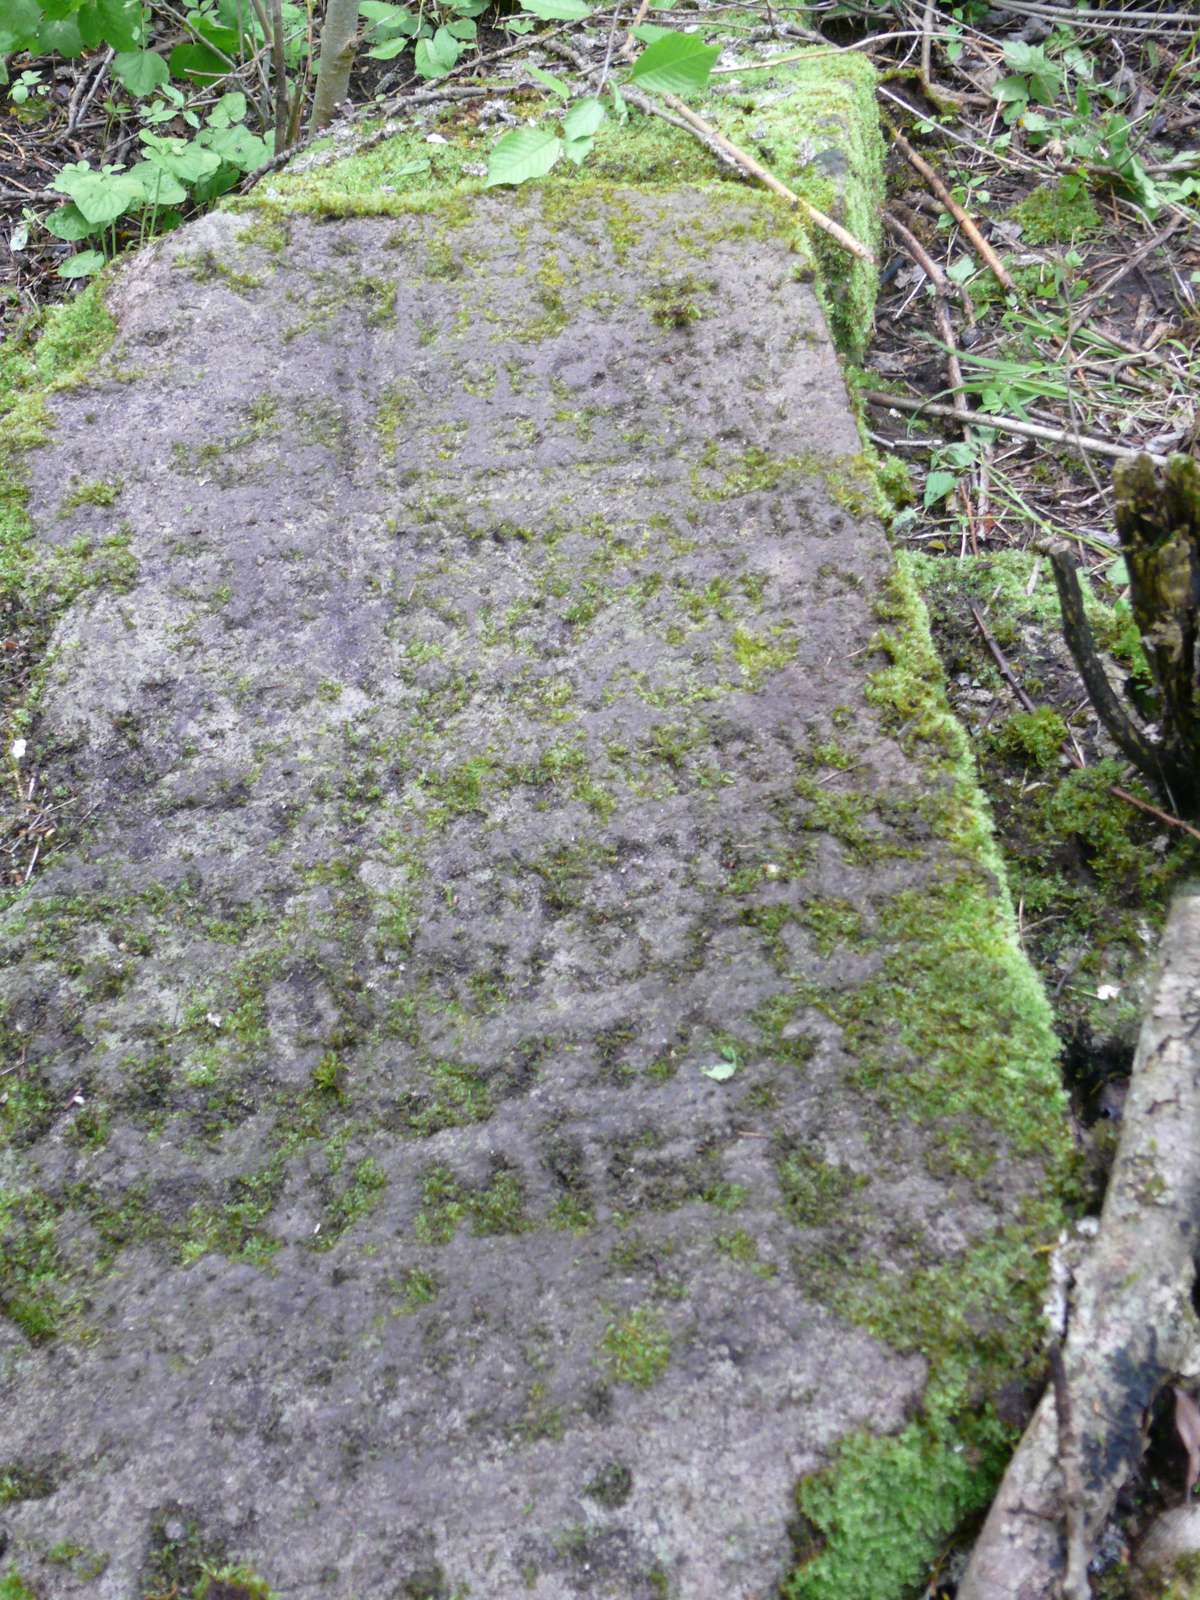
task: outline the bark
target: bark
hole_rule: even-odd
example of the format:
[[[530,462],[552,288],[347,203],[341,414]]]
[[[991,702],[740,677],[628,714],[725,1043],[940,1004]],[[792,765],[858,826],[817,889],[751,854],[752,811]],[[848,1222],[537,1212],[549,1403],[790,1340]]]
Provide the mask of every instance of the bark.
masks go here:
[[[321,45],[311,126],[313,132],[326,127],[333,119],[337,106],[346,98],[357,39],[359,0],[328,0],[321,36]]]
[[[1162,1387],[1200,1364],[1200,1329],[1190,1303],[1200,1231],[1200,934],[1200,883],[1177,893],[1162,943],[1157,981],[1139,1039],[1118,1151],[1094,1245],[1076,1277],[1061,1360],[1074,1434],[1070,1479],[1080,1479],[1074,1495],[1066,1493],[1055,1395],[1045,1395],[1003,1480],[958,1591],[958,1600],[1056,1600],[1063,1591],[1069,1526],[1080,1527],[1091,1551],[1121,1488],[1140,1461],[1149,1409]]]

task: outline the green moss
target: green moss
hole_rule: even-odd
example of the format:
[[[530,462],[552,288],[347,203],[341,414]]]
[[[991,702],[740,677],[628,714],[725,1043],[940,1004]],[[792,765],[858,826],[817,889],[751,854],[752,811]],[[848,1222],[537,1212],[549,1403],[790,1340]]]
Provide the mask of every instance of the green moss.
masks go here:
[[[1054,182],[1042,183],[1009,212],[1009,217],[1021,224],[1022,242],[1035,247],[1055,243],[1068,243],[1095,233],[1101,226],[1101,217],[1094,204],[1084,178],[1077,174],[1069,174]]]
[[[796,646],[786,635],[792,630],[781,627],[771,630],[771,641],[740,626],[734,628],[732,638],[733,656],[745,680],[745,687],[751,691],[757,690],[765,677],[789,664],[795,659]]]
[[[603,1334],[600,1347],[603,1363],[614,1379],[640,1387],[648,1387],[658,1380],[666,1370],[670,1359],[670,1339],[660,1314],[650,1307],[639,1306],[609,1323]]]
[[[15,1568],[9,1568],[0,1577],[0,1600],[41,1600],[38,1592],[29,1586]]]
[[[79,1582],[90,1583],[107,1569],[110,1560],[107,1553],[94,1550],[70,1541],[62,1541],[50,1547],[45,1554],[48,1562],[68,1568],[72,1578]]]
[[[278,1240],[267,1233],[263,1225],[276,1204],[282,1183],[282,1164],[274,1163],[261,1171],[234,1179],[230,1186],[232,1196],[221,1206],[195,1205],[189,1213],[185,1237],[180,1250],[181,1259],[186,1265],[212,1252],[258,1265],[264,1265],[278,1247]]]
[[[841,1165],[831,1164],[805,1149],[793,1149],[781,1155],[775,1165],[786,1214],[794,1226],[817,1227],[836,1222],[849,1210],[853,1195],[867,1185],[867,1177]]]
[[[910,1424],[897,1437],[878,1439],[859,1434],[840,1445],[835,1471],[803,1480],[797,1492],[799,1519],[793,1531],[798,1565],[782,1586],[784,1600],[889,1600],[916,1590],[927,1574],[930,1558],[968,1516],[987,1507],[1006,1444],[1000,1429],[980,1431],[976,1439],[937,1436],[919,1424]]]
[[[73,1298],[65,1286],[65,1265],[57,1241],[57,1211],[49,1200],[38,1193],[0,1189],[0,1311],[16,1324],[33,1343],[45,1342],[57,1335],[73,1308]]]
[[[426,1172],[422,1188],[422,1208],[414,1222],[414,1233],[420,1243],[443,1244],[451,1240],[461,1222],[468,1221],[474,1233],[481,1236],[522,1232],[527,1226],[523,1185],[518,1174],[510,1169],[500,1168],[486,1185],[473,1189],[460,1183],[448,1168],[439,1165]]]
[[[758,1276],[768,1278],[775,1276],[776,1268],[760,1260],[757,1240],[743,1228],[716,1234],[713,1241],[716,1251],[726,1258],[749,1269]]]
[[[856,942],[864,921],[861,912],[847,901],[832,899],[806,901],[796,918],[808,931],[819,955],[828,957],[840,944]]]
[[[1011,1440],[989,1409],[988,1398],[1037,1356],[1041,1339],[1039,1305],[1041,1255],[1032,1253],[1053,1234],[1073,1166],[1048,1004],[1017,943],[1014,917],[964,734],[948,711],[924,613],[903,558],[879,608],[883,627],[876,641],[889,662],[871,681],[870,696],[888,726],[931,768],[931,788],[911,802],[948,854],[927,884],[878,902],[870,939],[881,966],[856,992],[811,986],[796,995],[797,1006],[814,1004],[842,1025],[865,1089],[891,1114],[916,1119],[933,1129],[951,1168],[977,1179],[986,1169],[991,1140],[1035,1155],[1048,1170],[1047,1193],[1026,1224],[980,1242],[959,1261],[886,1280],[841,1258],[834,1274],[813,1274],[840,1312],[900,1350],[919,1350],[931,1367],[922,1413],[896,1438],[853,1437],[842,1444],[830,1469],[800,1484],[797,1565],[783,1591],[792,1600],[891,1600],[922,1580],[938,1548],[968,1515],[988,1503]],[[782,1193],[798,1224],[826,1224],[843,1213],[852,1174],[825,1171],[807,1152],[788,1152],[778,1165]],[[777,1007],[768,1025],[783,1021],[787,1009]]]
[[[799,1484],[799,1564],[783,1591],[790,1600],[892,1600],[923,1582],[935,1553],[968,1517],[988,1506],[1016,1434],[998,1420],[987,1401],[1016,1376],[1033,1380],[1041,1368],[1044,1336],[1041,1308],[1046,1272],[1046,1254],[1038,1248],[1057,1225],[1055,1206],[1035,1202],[1026,1221],[1000,1230],[973,1247],[962,1260],[884,1279],[878,1269],[856,1285],[842,1278],[836,1300],[840,1311],[900,1352],[919,1352],[930,1367],[922,1414],[893,1439],[858,1434],[841,1443],[835,1465]]]
[[[50,1472],[42,1467],[32,1467],[14,1462],[0,1464],[0,1505],[24,1501],[46,1499],[54,1493],[55,1481]]]
[[[282,254],[287,248],[289,241],[289,231],[284,223],[264,217],[256,220],[241,228],[237,235],[237,244],[245,246],[256,246],[276,255]]]
[[[401,1273],[390,1285],[397,1302],[396,1310],[401,1314],[409,1315],[434,1302],[440,1290],[440,1283],[435,1274],[417,1267],[410,1267]]]
[[[109,573],[89,570],[89,559],[94,546],[46,555],[34,543],[26,506],[25,452],[45,440],[51,424],[46,402],[53,393],[79,384],[111,343],[115,327],[104,305],[102,284],[96,283],[75,299],[23,324],[0,352],[0,610],[5,614],[7,630],[24,638],[36,662],[58,618],[83,587],[108,581]],[[0,716],[13,732],[27,725],[42,677],[36,665],[30,682],[17,690],[19,697],[0,706]]]
[[[207,1567],[191,1592],[192,1600],[233,1600],[281,1600],[276,1592],[245,1563]]]
[[[423,1086],[406,1096],[401,1115],[402,1125],[409,1131],[425,1138],[447,1128],[485,1121],[492,1115],[492,1104],[485,1080],[476,1065],[440,1058],[422,1065]]]
[[[878,245],[882,197],[882,146],[874,102],[875,72],[864,56],[819,52],[753,75],[751,92],[738,85],[712,90],[702,110],[730,137],[752,149],[804,198],[830,212],[871,249]],[[467,217],[471,197],[484,187],[474,168],[487,154],[487,144],[452,110],[443,117],[448,143],[430,147],[423,127],[402,132],[355,156],[302,172],[286,170],[231,205],[276,221],[295,211],[319,215],[433,215],[441,231],[423,246],[422,266],[436,275],[457,273],[465,265],[453,247],[452,230]],[[689,182],[731,191],[726,174],[698,139],[657,119],[633,114],[624,127],[607,126],[581,170],[563,163],[536,189],[550,224],[566,228],[593,213],[602,215],[618,260],[627,252],[644,225],[613,186],[675,186]],[[820,288],[838,345],[851,356],[860,353],[871,323],[877,280],[875,268],[848,255],[819,230],[801,231],[782,207],[769,202],[762,209],[772,228],[787,228],[797,255],[797,275],[811,276],[814,259],[820,265]],[[687,327],[704,310],[701,279],[675,270],[680,252],[670,261],[651,313],[669,327]],[[539,339],[564,327],[570,310],[561,268],[550,264],[533,288],[537,314],[521,333]],[[740,231],[748,236],[759,223],[707,224],[698,219],[678,246],[701,261],[719,238]]]
[[[633,1488],[633,1474],[625,1463],[615,1460],[605,1463],[585,1485],[583,1493],[605,1509],[611,1511],[620,1509],[629,1499]]]
[[[102,479],[78,484],[71,489],[60,504],[60,515],[78,506],[87,505],[106,507],[113,505],[123,490],[123,480],[118,479],[110,480]]]
[[[376,1208],[388,1178],[374,1157],[365,1157],[355,1164],[346,1183],[331,1198],[321,1224],[321,1230],[314,1241],[318,1249],[330,1249],[349,1228]]]
[[[1187,1553],[1165,1566],[1157,1566],[1141,1571],[1132,1591],[1135,1600],[1200,1600],[1200,1553]],[[1126,1600],[1124,1591],[1120,1600]]]
[[[991,735],[991,743],[1000,755],[1025,762],[1041,770],[1058,767],[1062,756],[1062,747],[1068,738],[1066,722],[1058,713],[1049,707],[1043,707],[1031,712],[1017,712]]]

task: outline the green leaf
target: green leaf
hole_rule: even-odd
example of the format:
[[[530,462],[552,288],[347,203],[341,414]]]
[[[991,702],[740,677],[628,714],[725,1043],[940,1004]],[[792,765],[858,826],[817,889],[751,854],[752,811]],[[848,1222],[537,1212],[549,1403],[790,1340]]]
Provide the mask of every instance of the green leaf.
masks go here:
[[[213,151],[225,162],[229,163],[244,173],[248,173],[270,158],[271,150],[266,141],[241,123],[232,127],[211,127],[197,136],[196,142]]]
[[[65,166],[48,187],[68,195],[88,222],[101,225],[114,221],[131,207],[140,204],[143,199],[142,186],[137,180],[111,166],[95,172],[86,161]]]
[[[419,24],[417,18],[404,7],[388,4],[381,0],[361,0],[359,11],[371,24],[371,36],[382,39],[395,34],[402,34],[408,37],[415,37]]]
[[[591,136],[583,138],[565,140],[563,146],[564,155],[577,166],[581,165],[593,147],[594,140]]]
[[[42,219],[44,226],[55,236],[65,241],[76,242],[90,235],[101,231],[103,225],[89,222],[73,203],[66,203]]]
[[[429,171],[431,167],[431,162],[429,158],[421,158],[407,162],[388,173],[389,178],[399,178]]]
[[[974,274],[977,269],[974,260],[970,256],[964,255],[957,258],[946,270],[946,276],[960,286],[964,285]]]
[[[134,51],[116,54],[111,65],[111,72],[134,98],[146,97],[170,77],[166,61],[154,51]]]
[[[102,269],[105,264],[105,258],[101,252],[94,250],[88,250],[76,254],[59,266],[57,276],[67,279],[94,275]]]
[[[661,25],[649,23],[643,23],[633,30],[635,37],[640,41],[646,44],[651,44],[669,35],[672,30]]]
[[[240,179],[242,169],[231,163],[221,163],[213,173],[204,176],[196,182],[192,192],[192,197],[196,204],[204,205],[233,188]]]
[[[140,161],[129,169],[129,177],[140,183],[147,203],[153,206],[173,206],[187,201],[188,191],[174,177],[150,161]]]
[[[571,90],[564,81],[545,71],[533,65],[529,65],[525,69],[532,78],[564,101],[570,100]]]
[[[197,83],[206,84],[223,78],[228,73],[228,65],[212,50],[202,44],[189,43],[178,46],[172,50],[168,59],[168,64],[171,75],[176,78],[185,77]]]
[[[173,137],[157,135],[143,129],[139,136],[147,148],[147,159],[175,177],[179,182],[190,185],[215,172],[222,162],[217,152],[202,147],[195,142]]]
[[[536,26],[535,19],[528,17],[511,17],[504,20],[502,24],[505,30],[511,33],[521,35],[529,33]]]
[[[490,153],[485,188],[502,184],[519,184],[548,173],[563,153],[563,141],[552,133],[539,129],[522,128],[510,131],[499,140]]]
[[[1043,104],[1052,104],[1062,84],[1063,78],[1062,69],[1048,58],[1042,46],[1032,46],[1016,39],[1005,44],[1004,53],[1007,63],[1028,80],[1030,97]]]
[[[383,60],[390,60],[407,48],[411,40],[405,37],[399,36],[391,38],[367,51],[367,56],[372,59]]]
[[[235,124],[245,122],[247,103],[245,94],[239,91],[224,93],[207,117],[209,128],[229,128]]]
[[[43,18],[42,8],[34,0],[5,0],[3,15],[0,19],[0,55],[29,48],[34,41]]]
[[[576,102],[564,115],[562,121],[563,132],[568,142],[590,139],[597,131],[605,119],[604,107],[598,98],[588,97]]]
[[[924,495],[924,508],[928,510],[947,496],[957,485],[957,474],[945,471],[932,471],[927,477]]]
[[[581,0],[521,0],[521,5],[523,10],[542,20],[553,20],[574,21],[583,20],[590,15],[592,9]]]
[[[262,38],[262,31],[250,0],[217,0],[217,16],[222,24],[243,35],[252,34],[257,38]]]
[[[128,52],[136,50],[144,39],[145,13],[141,0],[93,0],[93,5],[80,8],[79,19],[85,42],[93,46],[103,41],[117,51]],[[87,37],[94,30],[95,38]]]
[[[84,52],[84,44],[77,20],[74,16],[58,20],[47,20],[39,29],[35,43],[36,53],[41,54],[56,53],[68,59],[77,57]]]
[[[613,114],[619,124],[624,125],[628,119],[628,109],[616,83],[612,82],[609,87],[611,97]]]
[[[477,36],[477,27],[474,21],[466,18],[449,23],[446,31],[456,39],[467,42],[473,42]]]
[[[187,16],[188,24],[199,39],[212,46],[214,50],[236,59],[244,36],[236,27],[222,25],[210,15],[193,9]]]
[[[461,53],[461,46],[445,27],[439,27],[431,39],[418,39],[414,56],[414,65],[417,73],[427,79],[435,79],[445,76],[455,65]]]
[[[647,48],[634,64],[630,80],[645,90],[686,93],[704,86],[720,53],[719,46],[708,46],[696,35],[670,32]]]
[[[726,1059],[700,1069],[702,1074],[716,1082],[726,1082],[734,1076],[737,1070],[737,1062]]]

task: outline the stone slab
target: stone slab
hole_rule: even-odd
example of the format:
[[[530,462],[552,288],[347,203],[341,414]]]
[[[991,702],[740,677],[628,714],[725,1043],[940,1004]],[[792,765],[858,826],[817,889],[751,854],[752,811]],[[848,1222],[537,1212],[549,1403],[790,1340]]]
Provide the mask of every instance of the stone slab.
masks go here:
[[[1019,958],[954,738],[929,710],[932,668],[899,660],[902,609],[834,351],[785,218],[768,199],[728,191],[581,188],[425,204],[404,219],[210,216],[138,255],[108,289],[117,338],[85,383],[50,397],[53,437],[30,457],[30,513],[44,561],[85,541],[122,550],[121,583],[82,593],[55,633],[35,755],[78,800],[76,833],[3,915],[0,996],[21,1090],[7,1105],[0,1451],[15,1490],[0,1511],[10,1558],[48,1593],[125,1600],[194,1581],[201,1561],[244,1560],[281,1595],[766,1600],[792,1565],[792,1489],[853,1439],[896,1436],[920,1411],[937,1357],[914,1333],[884,1337],[870,1296],[895,1304],[1015,1223],[1042,1192],[1057,1105],[1044,1009]],[[946,1337],[962,1372],[1010,1309],[997,1282]],[[101,1571],[53,1559],[64,1540],[104,1559]]]

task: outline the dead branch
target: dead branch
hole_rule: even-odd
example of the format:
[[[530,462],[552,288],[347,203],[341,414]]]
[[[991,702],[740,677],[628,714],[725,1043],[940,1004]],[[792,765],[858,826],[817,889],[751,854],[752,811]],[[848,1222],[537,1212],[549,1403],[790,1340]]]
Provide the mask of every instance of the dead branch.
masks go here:
[[[1014,283],[994,249],[983,236],[973,219],[953,198],[948,188],[930,165],[918,154],[894,125],[885,119],[885,126],[890,137],[912,167],[926,182],[942,204],[953,216],[1001,285],[1010,292],[1015,289]]]
[[[1141,1460],[1147,1416],[1157,1394],[1180,1373],[1194,1373],[1200,1357],[1200,1330],[1190,1301],[1200,1238],[1200,1147],[1194,1134],[1200,1114],[1200,884],[1191,884],[1176,894],[1160,948],[1158,976],[1139,1038],[1118,1150],[1094,1245],[1075,1279],[1063,1356],[1064,1375],[1082,1470],[1083,1536],[1092,1551],[1119,1491]],[[1065,1496],[1055,1397],[1045,1394],[1001,1484],[958,1591],[958,1600],[1058,1600],[1066,1571]]]
[[[1155,464],[1164,464],[1167,457],[1076,433],[1070,429],[1053,427],[993,413],[977,412],[971,417],[975,426],[994,429],[1027,438],[1058,444],[1115,458],[1131,460],[1144,453]],[[869,404],[936,416],[957,418],[958,414],[953,407],[908,396],[900,396],[874,391],[863,391],[863,398]]]

